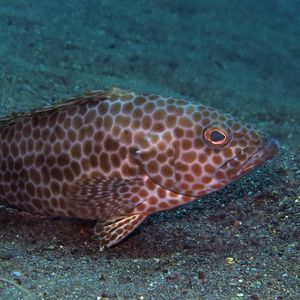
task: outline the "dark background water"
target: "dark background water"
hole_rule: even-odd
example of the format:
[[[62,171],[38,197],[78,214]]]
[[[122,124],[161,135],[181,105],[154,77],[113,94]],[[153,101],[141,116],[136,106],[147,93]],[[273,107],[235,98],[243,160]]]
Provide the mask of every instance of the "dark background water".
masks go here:
[[[294,122],[300,112],[300,57],[299,53],[300,27],[300,1],[220,1],[173,1],[115,1],[1,1],[0,30],[1,49],[0,58],[2,72],[0,80],[2,100],[0,107],[3,113],[13,110],[24,110],[41,105],[55,99],[80,93],[87,89],[97,89],[107,86],[119,86],[134,90],[140,90],[169,95],[181,95],[216,106],[234,114],[241,110],[246,112],[245,118],[251,121],[252,114],[266,112],[268,117],[285,125],[279,115],[292,111],[292,115],[287,116],[286,122]],[[299,137],[299,125],[294,123],[290,138],[290,142]]]
[[[2,247],[4,254],[0,255],[0,274],[13,280],[12,271],[21,270],[23,285],[40,299],[94,299],[106,290],[113,299],[115,292],[136,299],[142,295],[147,299],[220,299],[300,299],[296,240],[299,232],[299,210],[300,70],[300,1],[294,0],[226,0],[184,1],[177,0],[127,1],[108,0],[104,1],[49,1],[0,0],[0,114],[30,109],[51,103],[61,98],[79,94],[88,89],[100,89],[104,87],[117,86],[133,90],[183,97],[214,106],[266,131],[280,141],[282,148],[281,157],[261,170],[220,192],[202,200],[204,204],[197,204],[171,212],[152,217],[140,234],[133,237],[108,254],[99,254],[95,242],[87,242],[87,236],[79,238],[72,225],[66,229],[65,223],[19,224],[19,218],[12,220],[2,215],[0,230]],[[17,290],[0,284],[0,293],[3,299],[17,299]],[[228,268],[225,257],[233,257],[240,263]],[[238,230],[231,224],[243,218],[244,225]],[[53,240],[49,232],[49,226],[53,231]],[[257,227],[259,221],[266,227]],[[274,237],[280,231],[283,235]],[[269,225],[274,227],[264,230]]]

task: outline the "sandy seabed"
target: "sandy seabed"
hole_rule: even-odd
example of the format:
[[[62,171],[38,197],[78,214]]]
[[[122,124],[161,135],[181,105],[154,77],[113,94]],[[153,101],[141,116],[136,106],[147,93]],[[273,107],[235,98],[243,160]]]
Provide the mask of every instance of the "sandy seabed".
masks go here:
[[[114,86],[171,96],[180,96],[214,106],[269,133],[281,143],[281,153],[262,167],[222,190],[176,210],[153,215],[133,234],[118,246],[100,253],[97,241],[92,239],[93,222],[71,221],[23,217],[2,207],[0,211],[0,276],[9,282],[0,281],[0,299],[203,299],[207,300],[224,299],[300,299],[299,265],[300,143],[300,1],[214,0],[92,1],[8,1],[0,0],[0,111],[2,115],[16,111],[23,111],[49,104],[62,98],[80,94],[86,90]]]

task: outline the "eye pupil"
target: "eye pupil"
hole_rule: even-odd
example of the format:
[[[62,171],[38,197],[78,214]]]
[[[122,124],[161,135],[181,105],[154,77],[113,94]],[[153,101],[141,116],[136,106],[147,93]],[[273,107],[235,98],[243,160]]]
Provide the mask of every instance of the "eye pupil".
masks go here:
[[[230,131],[225,129],[226,128],[215,127],[211,126],[211,127],[206,128],[204,132],[204,139],[209,145],[218,146],[222,146],[226,145],[229,141],[231,136],[230,135]]]
[[[215,130],[214,130],[210,133],[210,137],[213,142],[219,142],[225,139],[226,138],[224,134],[219,131]]]
[[[210,139],[214,142],[218,142],[224,140],[226,138],[225,135],[220,132],[216,130],[212,130],[214,131],[211,131],[210,135]]]

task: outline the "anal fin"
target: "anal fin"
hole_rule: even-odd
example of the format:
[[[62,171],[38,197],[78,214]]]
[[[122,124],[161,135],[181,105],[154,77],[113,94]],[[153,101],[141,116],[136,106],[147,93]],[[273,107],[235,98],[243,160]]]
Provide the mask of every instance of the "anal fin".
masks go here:
[[[93,231],[100,241],[101,247],[102,248],[110,247],[120,242],[132,232],[146,219],[147,215],[145,214],[137,214],[133,215],[121,216],[114,219],[108,220],[104,222],[98,221]]]

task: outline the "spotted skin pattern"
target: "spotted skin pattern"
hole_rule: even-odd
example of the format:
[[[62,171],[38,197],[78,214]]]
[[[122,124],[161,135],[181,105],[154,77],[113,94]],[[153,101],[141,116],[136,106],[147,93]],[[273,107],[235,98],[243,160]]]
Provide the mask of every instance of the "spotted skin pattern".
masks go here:
[[[275,154],[278,149],[278,144],[263,134],[210,107],[180,99],[169,98],[148,94],[137,94],[116,88],[89,92],[82,96],[66,100],[60,104],[32,112],[0,119],[0,201],[29,212],[52,216],[73,217],[96,220],[95,232],[103,246],[109,247],[121,241],[152,213],[177,207],[223,187],[240,177]]]

